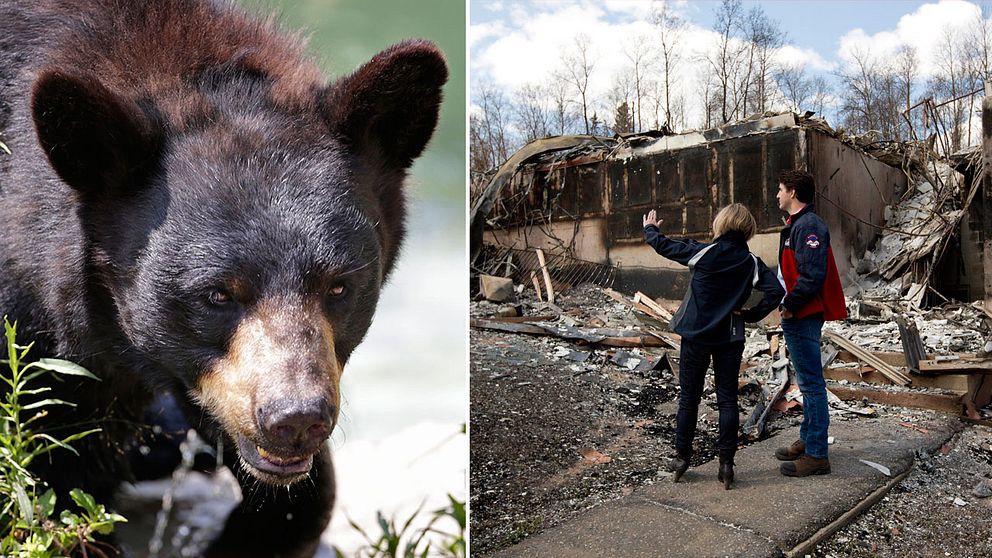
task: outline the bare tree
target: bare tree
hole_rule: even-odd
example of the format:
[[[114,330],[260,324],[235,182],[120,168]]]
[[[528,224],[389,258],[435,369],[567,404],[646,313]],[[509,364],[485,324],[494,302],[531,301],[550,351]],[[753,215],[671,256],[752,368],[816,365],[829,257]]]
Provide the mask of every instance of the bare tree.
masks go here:
[[[913,114],[910,110],[914,104],[913,91],[914,84],[919,77],[919,60],[916,49],[912,45],[904,44],[897,51],[894,61],[893,69],[900,99],[900,105],[899,113],[905,114],[905,118],[898,122],[897,130],[905,130],[898,135],[897,139],[910,139],[916,126],[913,120]]]
[[[662,66],[664,103],[665,111],[665,123],[672,126],[672,79],[676,72],[681,60],[681,40],[688,23],[671,10],[670,4],[666,2],[653,12],[652,21],[658,29],[660,50],[660,59]]]
[[[949,28],[944,28],[935,53],[936,71],[930,84],[932,94],[937,98],[942,98],[947,100],[940,112],[945,129],[937,131],[944,133],[945,148],[952,152],[959,150],[962,146],[963,126],[966,114],[966,102],[960,97],[966,92],[969,85],[967,73],[965,72],[963,50],[956,36]]]
[[[703,93],[704,111],[702,124],[704,128],[712,128],[720,118],[721,111],[725,109],[725,100],[724,93],[721,89],[721,84],[715,74],[711,72],[706,72],[703,81]]]
[[[482,117],[476,114],[471,114],[469,122],[469,141],[470,169],[473,174],[479,174],[484,173],[492,168],[489,145],[488,144],[482,121]]]
[[[552,130],[556,130],[558,135],[563,135],[572,128],[575,119],[574,114],[569,107],[572,102],[567,79],[564,73],[560,71],[557,71],[552,74],[550,83],[547,87],[547,92],[551,101],[552,111]]]
[[[807,75],[801,63],[778,68],[774,74],[775,80],[785,99],[786,103],[791,110],[798,112],[807,107],[807,101],[813,96],[813,82],[811,77]]]
[[[741,56],[742,52],[739,47],[736,32],[742,13],[741,0],[722,0],[721,4],[715,10],[716,17],[713,29],[720,36],[714,49],[706,58],[716,82],[717,88],[716,94],[720,102],[720,123],[726,123],[735,117],[739,104],[738,92]]]
[[[508,131],[508,108],[504,94],[492,84],[484,84],[479,87],[478,102],[481,112],[477,120],[480,148],[484,149],[488,168],[492,168],[501,164],[508,158],[511,151],[511,144]]]
[[[786,36],[776,21],[771,19],[760,6],[754,6],[748,13],[743,26],[743,32],[748,44],[748,62],[744,80],[743,111],[745,115],[753,111],[764,112],[768,106],[772,77],[775,70],[774,54],[784,44]]]
[[[817,76],[811,79],[812,93],[806,108],[822,115],[827,102],[833,98],[833,93],[829,84],[822,76]]]
[[[611,87],[606,96],[606,106],[610,109],[607,114],[617,115],[617,111],[622,104],[625,107],[626,117],[630,119],[630,124],[635,124],[630,102],[631,98],[635,93],[635,80],[633,72],[631,68],[621,68],[614,76]],[[627,123],[620,123],[614,122],[614,131],[618,125],[625,128]],[[634,131],[633,129],[624,129],[624,133]]]
[[[648,38],[643,36],[636,36],[626,43],[624,50],[624,55],[631,64],[634,108],[633,121],[635,131],[643,131],[642,110],[642,103],[647,94],[647,85],[646,71],[649,66],[653,64],[657,55]]]
[[[591,130],[591,124],[589,114],[590,102],[588,98],[589,81],[595,65],[592,59],[591,44],[590,38],[584,34],[578,34],[574,40],[574,50],[563,53],[561,59],[565,75],[568,81],[575,89],[579,96],[585,128],[585,133],[589,134]]]
[[[992,16],[992,10],[988,4],[977,10],[967,33],[967,39],[964,43],[965,69],[969,76],[969,80],[973,85],[972,91],[992,79]],[[981,102],[977,96],[973,95],[969,98],[969,114],[976,114],[975,104]],[[968,144],[972,143],[970,120],[969,117],[969,131]]]
[[[992,78],[992,19],[990,19],[990,8],[986,5],[980,10],[976,10],[976,16],[972,22],[967,34],[967,39],[963,45],[967,69],[975,75],[976,80],[984,82]]]
[[[538,85],[528,84],[518,89],[514,94],[514,105],[513,109],[515,117],[514,121],[517,128],[523,137],[523,143],[550,135],[552,116],[548,106],[549,95],[544,87]]]
[[[840,73],[839,77],[841,82],[841,115],[844,124],[851,132],[862,133],[879,129],[877,109],[879,92],[879,80],[878,63],[869,50],[857,48],[851,53],[852,59],[851,65]]]

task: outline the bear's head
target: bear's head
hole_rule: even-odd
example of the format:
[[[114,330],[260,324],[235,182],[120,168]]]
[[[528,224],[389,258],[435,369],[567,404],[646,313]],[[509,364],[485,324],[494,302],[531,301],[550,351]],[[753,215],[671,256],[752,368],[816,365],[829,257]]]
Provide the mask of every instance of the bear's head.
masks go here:
[[[134,360],[152,380],[150,386],[184,392],[205,411],[203,428],[220,429],[234,446],[246,471],[270,484],[288,485],[305,477],[336,423],[340,400],[339,383],[345,363],[370,326],[382,282],[392,268],[404,230],[403,182],[408,169],[426,145],[435,127],[447,70],[442,55],[431,42],[410,41],[385,50],[351,75],[325,87],[315,87],[309,106],[283,106],[265,74],[231,65],[201,72],[194,89],[198,104],[207,108],[199,121],[177,129],[162,113],[155,97],[134,98],[112,91],[93,76],[42,70],[33,89],[32,108],[39,142],[60,179],[73,189],[88,245],[88,287],[107,307],[91,309],[112,317]]]

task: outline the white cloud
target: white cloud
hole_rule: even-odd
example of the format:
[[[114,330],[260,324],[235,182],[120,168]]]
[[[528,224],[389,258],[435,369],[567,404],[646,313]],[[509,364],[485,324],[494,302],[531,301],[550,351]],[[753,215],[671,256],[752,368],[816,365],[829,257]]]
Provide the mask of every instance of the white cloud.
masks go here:
[[[505,25],[501,22],[493,21],[484,23],[470,25],[468,31],[468,47],[470,50],[476,47],[480,43],[488,39],[497,38],[506,35],[507,31]]]
[[[817,52],[811,49],[804,49],[791,45],[787,45],[779,49],[776,55],[776,59],[779,63],[790,66],[800,65],[809,70],[818,71],[833,71],[838,67],[836,63],[825,59]]]
[[[650,21],[651,15],[658,2],[643,0],[603,0],[599,4],[606,10],[612,14],[623,17],[645,21]]]
[[[605,105],[594,107],[602,120],[613,120],[604,102],[617,74],[630,66],[623,47],[637,40],[658,45],[657,27],[650,23],[650,14],[658,5],[658,1],[616,0],[575,0],[570,2],[503,2],[498,16],[486,12],[487,23],[472,25],[468,31],[471,50],[470,68],[473,89],[483,82],[494,84],[508,95],[525,84],[547,84],[556,70],[562,67],[561,52],[574,49],[575,36],[582,34],[590,38],[590,52],[595,65],[590,85],[590,97]],[[959,35],[978,15],[976,4],[962,0],[946,0],[923,5],[900,18],[896,26],[870,35],[860,28],[853,29],[838,39],[836,52],[823,52],[787,44],[775,56],[780,63],[802,65],[811,75],[834,72],[847,62],[855,48],[870,49],[873,55],[883,60],[891,56],[903,42],[917,47],[922,79],[930,76],[934,68],[934,54],[946,28]],[[697,126],[702,121],[705,79],[713,72],[703,56],[718,43],[718,35],[711,30],[689,22],[681,38],[681,64],[673,84],[673,96],[685,98],[687,126]],[[690,16],[700,5],[678,1],[670,4],[684,16]],[[650,77],[660,78],[662,70],[659,62],[649,70]],[[830,99],[827,109],[836,104],[837,99]]]
[[[606,2],[542,3],[514,6],[507,10],[501,34],[492,24],[471,26],[469,33],[473,49],[470,63],[473,86],[478,87],[480,80],[491,83],[509,93],[525,84],[545,84],[562,65],[562,52],[574,51],[575,37],[585,35],[590,39],[590,54],[594,64],[589,90],[591,99],[604,100],[613,85],[615,76],[631,65],[623,50],[638,41],[657,44],[657,29],[650,21],[650,13],[656,3],[627,0],[611,0]],[[686,97],[693,123],[702,86],[697,75],[703,66],[698,59],[698,55],[713,44],[716,35],[711,31],[690,25],[682,36],[681,70],[674,83],[673,94]],[[603,112],[611,109],[594,107],[601,119],[612,120]],[[654,76],[660,75],[661,68],[658,62],[648,71]]]
[[[892,56],[901,45],[906,44],[915,47],[920,61],[920,73],[923,78],[931,76],[935,72],[938,47],[945,37],[945,32],[958,36],[964,33],[975,20],[980,12],[975,4],[962,0],[946,0],[938,3],[923,4],[915,12],[902,16],[894,29],[883,31],[870,35],[860,28],[853,29],[840,38],[840,46],[837,53],[839,58],[847,62],[851,61],[853,52],[859,49],[863,52],[869,52],[875,57],[883,60]]]

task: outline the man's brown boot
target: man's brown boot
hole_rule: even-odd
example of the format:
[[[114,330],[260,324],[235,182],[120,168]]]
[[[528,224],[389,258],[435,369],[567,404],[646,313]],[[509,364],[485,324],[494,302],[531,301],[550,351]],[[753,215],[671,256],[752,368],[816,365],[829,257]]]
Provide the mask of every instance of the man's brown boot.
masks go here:
[[[776,449],[775,454],[776,458],[782,461],[793,461],[805,454],[805,443],[801,440],[797,440],[787,447],[783,447]]]
[[[815,458],[805,454],[794,461],[788,461],[781,464],[779,469],[782,475],[795,477],[804,477],[812,475],[822,475],[831,473],[829,458]]]

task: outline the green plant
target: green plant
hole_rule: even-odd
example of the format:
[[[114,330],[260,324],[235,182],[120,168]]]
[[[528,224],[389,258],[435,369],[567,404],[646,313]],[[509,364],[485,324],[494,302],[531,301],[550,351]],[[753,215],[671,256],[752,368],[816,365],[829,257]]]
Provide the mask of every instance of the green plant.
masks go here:
[[[78,489],[70,490],[70,496],[82,513],[65,510],[55,519],[56,495],[29,471],[30,464],[36,459],[58,449],[76,452],[69,444],[100,430],[91,429],[58,439],[38,429],[39,420],[46,416],[49,408],[60,405],[75,406],[70,402],[52,398],[39,399],[52,389],[46,386],[35,387],[36,380],[47,374],[78,376],[99,380],[83,367],[64,360],[43,358],[25,364],[25,359],[33,344],[23,346],[16,344],[16,322],[12,326],[4,316],[4,326],[8,359],[0,359],[10,372],[0,372],[0,443],[0,556],[23,558],[44,558],[73,555],[78,551],[85,555],[106,556],[93,534],[110,534],[116,523],[126,521],[122,516],[109,512],[91,496]]]
[[[431,512],[431,519],[425,527],[411,532],[411,524],[423,512],[423,504],[398,527],[395,518],[386,521],[381,512],[377,512],[377,521],[381,531],[375,539],[353,520],[349,522],[369,543],[355,555],[365,558],[425,558],[429,556],[439,556],[451,558],[464,558],[466,554],[466,544],[465,540],[466,518],[465,503],[448,494],[449,504],[445,507]],[[456,534],[435,529],[435,524],[445,518],[452,518],[458,527]],[[438,547],[432,547],[427,535],[432,533],[440,535],[441,539]],[[334,549],[339,557],[345,556],[340,550]]]

